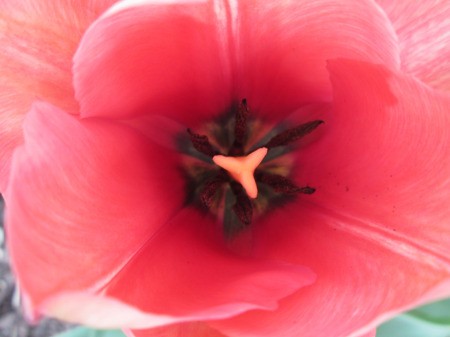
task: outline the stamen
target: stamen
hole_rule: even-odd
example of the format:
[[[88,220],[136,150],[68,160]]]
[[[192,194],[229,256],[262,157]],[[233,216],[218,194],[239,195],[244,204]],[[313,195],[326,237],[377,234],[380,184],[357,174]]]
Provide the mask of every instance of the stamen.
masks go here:
[[[200,199],[204,206],[209,209],[211,206],[215,196],[217,192],[229,179],[226,174],[222,169],[213,179],[207,181],[202,189],[200,193]]]
[[[238,218],[244,225],[248,225],[251,223],[253,215],[253,207],[251,201],[241,185],[235,182],[231,182],[231,188],[236,197],[236,201],[232,209]]]
[[[260,148],[246,156],[239,157],[235,157],[219,155],[214,156],[213,160],[215,164],[224,169],[238,182],[241,184],[250,198],[256,198],[258,193],[257,186],[253,175],[255,170],[263,160],[267,153],[267,148]]]
[[[258,169],[255,173],[255,179],[259,182],[263,183],[271,187],[275,192],[280,193],[291,195],[299,193],[307,194],[311,194],[315,192],[314,188],[307,186],[303,187],[299,187],[293,182],[289,179],[280,175],[264,172]]]
[[[235,137],[234,142],[230,150],[228,155],[233,156],[240,156],[244,154],[244,144],[246,140],[247,136],[247,119],[249,112],[246,99],[243,99],[236,113],[235,118]]]
[[[249,119],[250,112],[246,99],[242,99],[236,111],[235,102],[232,107],[235,115],[227,114],[226,119],[220,118],[207,125],[208,134],[215,139],[211,144],[207,135],[199,134],[187,129],[192,144],[186,148],[186,140],[180,147],[188,154],[204,162],[189,168],[191,161],[186,160],[187,171],[189,180],[188,191],[196,200],[197,204],[201,204],[222,221],[225,238],[232,239],[252,223],[254,212],[259,215],[269,209],[272,205],[276,206],[281,201],[292,199],[282,197],[295,195],[299,193],[310,194],[315,193],[315,188],[308,186],[299,187],[293,181],[282,175],[270,173],[279,171],[289,175],[292,165],[289,160],[286,161],[287,167],[282,166],[284,162],[272,161],[276,157],[285,154],[293,149],[287,145],[309,134],[324,122],[320,120],[311,121],[286,130],[272,137],[273,133],[268,136],[263,137],[255,144],[248,139],[252,128],[255,127],[255,136],[265,128],[260,128],[261,123]],[[249,148],[258,148],[249,154]],[[258,186],[262,188],[258,199]],[[212,144],[219,144],[217,149]],[[260,166],[264,159],[266,164]],[[226,154],[222,156],[221,151]],[[207,159],[205,155],[213,160]]]
[[[197,134],[193,132],[188,127],[187,132],[189,133],[190,139],[195,149],[200,152],[210,157],[213,157],[219,153],[210,143],[208,137],[204,135]]]
[[[315,130],[320,124],[325,123],[321,120],[316,120],[309,122],[305,123],[293,128],[286,130],[270,139],[268,143],[264,146],[270,149],[271,148],[279,146],[284,146],[297,140],[300,139]]]

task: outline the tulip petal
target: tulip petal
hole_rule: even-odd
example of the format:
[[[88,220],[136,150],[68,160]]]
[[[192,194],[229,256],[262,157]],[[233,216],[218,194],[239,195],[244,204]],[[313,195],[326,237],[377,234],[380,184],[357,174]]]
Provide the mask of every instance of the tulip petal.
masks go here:
[[[12,259],[21,286],[27,299],[27,309],[87,324],[95,324],[97,314],[100,327],[116,327],[107,324],[120,324],[119,317],[123,318],[125,326],[132,328],[144,328],[185,321],[228,317],[256,308],[274,310],[279,299],[314,281],[314,276],[308,269],[300,266],[237,257],[224,246],[222,237],[211,219],[203,217],[194,210],[186,210],[167,222],[180,208],[184,197],[182,177],[179,173],[176,159],[169,150],[162,150],[132,129],[119,124],[97,120],[79,120],[48,104],[36,103],[28,115],[25,124],[25,145],[15,152],[12,169],[11,183],[6,195],[8,210],[6,219]],[[109,319],[100,319],[105,312]],[[116,316],[121,310],[128,314]]]
[[[274,259],[283,259],[288,262],[311,266],[317,274],[317,280],[313,285],[304,288],[279,302],[279,307],[275,312],[252,311],[233,318],[208,323],[225,335],[245,337],[289,337],[293,336],[312,337],[320,336],[355,337],[360,336],[400,310],[418,304],[418,299],[428,293],[432,287],[440,285],[444,280],[449,278],[450,270],[443,271],[442,263],[438,264],[422,252],[414,251],[415,258],[405,257],[382,244],[383,237],[368,238],[353,233],[345,227],[355,226],[351,219],[334,218],[320,213],[321,209],[313,207],[305,201],[303,205],[291,205],[280,211],[276,211],[263,223],[259,223],[255,233],[256,251],[262,255]]]
[[[179,117],[182,122],[204,121],[206,116],[211,116],[225,111],[230,103],[230,67],[227,57],[226,40],[219,41],[223,28],[215,24],[219,19],[212,3],[203,1],[158,1],[152,0],[140,1],[126,0],[112,8],[87,31],[74,58],[74,83],[77,96],[80,102],[82,116],[132,117],[141,114],[156,114]]]
[[[399,52],[396,40],[396,36],[383,12],[372,1],[348,0],[307,0],[285,1],[272,0],[268,1],[251,0],[239,1],[237,9],[239,36],[236,42],[239,90],[242,97],[246,97],[250,106],[261,115],[274,119],[283,118],[305,103],[331,100],[331,89],[328,73],[325,66],[329,58],[344,57],[384,64],[394,68],[399,67]]]
[[[449,42],[450,36],[450,2],[446,0],[412,2],[404,1],[376,0],[386,12],[391,21],[397,33],[401,50],[401,60],[403,69],[428,84],[436,88],[450,91],[450,64],[448,61],[450,58],[450,46]]]
[[[225,244],[221,231],[214,225],[214,221],[193,208],[187,208],[179,214],[163,229],[148,241],[139,253],[110,281],[105,290],[105,294],[147,312],[153,312],[180,317],[191,317],[191,320],[205,320],[220,317],[229,317],[253,309],[275,310],[278,300],[313,282],[314,277],[310,270],[302,266],[236,256]]]
[[[376,335],[376,329],[374,329],[372,330],[367,333],[365,333],[360,335],[356,335],[353,337],[375,337]]]
[[[0,53],[0,63],[2,67],[2,81],[11,86],[10,90],[15,90],[23,94],[23,100],[15,103],[26,103],[28,106],[24,113],[29,109],[31,102],[37,98],[50,102],[69,111],[77,111],[77,104],[74,100],[72,85],[71,64],[73,55],[84,31],[104,10],[113,4],[115,0],[102,0],[98,1],[84,0],[75,2],[68,0],[59,1],[57,5],[52,1],[42,1],[25,0],[17,2],[0,1],[0,40],[2,47]]]
[[[448,206],[450,186],[450,113],[450,97],[434,91],[411,77],[390,71],[381,66],[351,60],[333,60],[329,65],[334,92],[334,109],[325,120],[322,138],[298,151],[298,171],[294,179],[315,187],[317,192],[309,196],[300,196],[297,202],[275,211],[261,223],[255,225],[254,239],[262,256],[311,267],[317,274],[317,281],[312,285],[281,301],[279,309],[269,315],[262,312],[247,313],[235,318],[209,324],[225,334],[246,336],[288,337],[292,336],[313,337],[318,336],[357,337],[398,312],[428,301],[450,295],[450,227],[450,210]]]
[[[194,322],[190,323],[178,324],[160,328],[144,330],[140,330],[126,331],[125,332],[128,337],[174,337],[228,337],[221,333],[216,330],[209,327],[206,323],[200,322]]]
[[[102,295],[94,294],[90,294],[86,292],[63,292],[46,300],[41,307],[42,311],[47,315],[54,317],[67,322],[80,323],[98,329],[113,329],[131,326],[138,329],[142,327],[151,327],[176,323],[181,319],[165,315],[147,313],[140,310],[116,299]]]
[[[331,98],[331,91],[325,66],[327,58],[350,57],[387,64],[394,67],[399,65],[395,34],[383,12],[370,1],[331,0],[283,2],[275,1],[255,1],[239,2],[236,9],[233,2],[205,2],[174,4],[170,1],[148,1],[126,1],[114,7],[91,27],[83,39],[74,61],[75,87],[81,106],[82,116],[128,117],[138,114],[159,113],[192,123],[225,112],[233,100],[248,98],[249,103],[259,114],[274,118],[289,114],[302,103]]]
[[[53,317],[67,322],[80,323],[98,329],[113,329],[127,327],[127,334],[131,336],[167,336],[168,333],[175,335],[176,333],[181,334],[189,331],[196,332],[210,332],[212,337],[217,337],[222,335],[205,324],[194,321],[203,317],[180,317],[148,313],[140,310],[116,299],[102,295],[96,295],[83,292],[64,292],[59,295],[55,296],[44,302],[42,306],[43,312]],[[192,320],[195,322],[182,322],[185,320]],[[134,327],[133,332],[128,327]],[[203,335],[192,335],[195,336],[205,336]]]
[[[329,63],[329,67],[334,90],[334,108],[324,123],[324,138],[303,151],[298,151],[298,180],[310,183],[320,191],[311,200],[331,211],[369,221],[371,228],[415,243],[420,247],[425,247],[435,256],[450,256],[450,229],[448,225],[450,218],[450,209],[445,206],[450,197],[450,114],[450,96],[433,90],[408,76],[388,70],[383,67],[350,60],[336,60]]]
[[[4,193],[8,183],[12,155],[15,148],[22,143],[22,126],[24,115],[20,113],[16,110],[17,106],[15,102],[17,98],[20,102],[21,95],[17,93],[13,93],[6,88],[0,85],[0,102],[4,102],[0,106],[0,139],[2,140],[0,144],[0,193]]]
[[[86,27],[103,11],[116,0],[82,0],[78,1],[64,0],[58,1],[57,5],[52,1],[20,0],[22,1],[0,1],[0,67],[2,72],[0,79],[0,138],[2,142],[0,150],[0,191],[5,191],[13,148],[23,142],[21,128],[25,113],[29,110],[32,103],[35,99],[45,100],[71,112],[78,111],[78,105],[75,100],[72,85],[71,66],[73,54]]]
[[[184,201],[183,181],[177,167],[177,160],[173,152],[161,149],[130,128],[117,124],[99,120],[81,121],[54,107],[44,103],[36,103],[28,114],[25,122],[24,131],[25,144],[15,151],[11,172],[11,182],[5,195],[7,207],[6,220],[10,251],[17,276],[28,300],[28,310],[33,311],[47,298],[63,291],[82,291],[102,288],[114,275],[141,247],[153,233],[181,208]]]

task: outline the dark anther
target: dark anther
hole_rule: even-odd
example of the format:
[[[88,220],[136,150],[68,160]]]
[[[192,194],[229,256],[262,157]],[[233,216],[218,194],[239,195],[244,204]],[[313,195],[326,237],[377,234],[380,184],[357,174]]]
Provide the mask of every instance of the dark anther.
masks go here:
[[[287,145],[305,136],[315,130],[320,124],[325,123],[321,120],[316,120],[309,122],[305,123],[293,128],[286,130],[279,134],[273,137],[265,146],[270,149],[274,147]]]
[[[236,201],[232,209],[238,218],[244,225],[248,225],[251,223],[253,214],[253,207],[251,201],[243,188],[239,183],[235,182],[231,182],[231,186],[232,190],[236,197]]]
[[[304,187],[299,187],[293,182],[289,179],[280,175],[268,173],[258,170],[255,173],[255,179],[259,182],[263,183],[271,187],[275,192],[285,194],[291,195],[299,193],[307,194],[311,194],[315,192],[314,188],[308,186]]]
[[[235,121],[235,142],[236,142],[242,145],[245,141],[247,136],[247,119],[249,112],[247,105],[246,99],[243,99],[236,114]]]
[[[215,196],[217,192],[220,188],[224,184],[229,180],[228,176],[222,169],[215,177],[207,181],[203,187],[200,193],[200,199],[204,206],[209,209],[210,208]]]
[[[228,155],[236,156],[240,156],[244,154],[244,145],[247,138],[247,120],[249,112],[246,99],[243,99],[240,104],[235,116],[235,137],[234,142],[230,150]]]
[[[214,148],[209,142],[208,136],[204,135],[197,134],[191,131],[191,129],[186,129],[189,134],[192,143],[195,149],[200,152],[210,157],[212,157],[218,154],[220,153],[216,150]]]
[[[307,194],[312,194],[314,193],[316,189],[312,187],[306,186],[304,187],[300,187],[298,193]]]

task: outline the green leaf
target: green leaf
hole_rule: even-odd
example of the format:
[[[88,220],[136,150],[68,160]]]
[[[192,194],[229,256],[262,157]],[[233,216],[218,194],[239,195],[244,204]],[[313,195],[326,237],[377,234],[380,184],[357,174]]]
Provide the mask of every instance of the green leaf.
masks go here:
[[[377,330],[377,337],[450,337],[450,299],[440,301],[414,309],[404,314],[398,316],[380,326]]]
[[[409,312],[409,314],[420,319],[424,320],[438,324],[446,325],[450,325],[450,299],[445,299],[447,300],[442,300],[431,304],[420,307]]]
[[[55,337],[125,337],[124,333],[119,330],[95,330],[83,327],[78,327],[80,328],[75,328],[54,336]]]

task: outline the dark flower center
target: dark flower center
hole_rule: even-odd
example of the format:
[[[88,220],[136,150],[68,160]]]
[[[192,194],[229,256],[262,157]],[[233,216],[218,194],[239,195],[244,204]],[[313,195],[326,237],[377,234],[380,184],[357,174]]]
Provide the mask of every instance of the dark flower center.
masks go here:
[[[311,194],[315,192],[314,188],[307,186],[299,187],[288,177],[291,169],[290,164],[277,160],[292,150],[291,144],[315,130],[324,121],[316,120],[305,123],[278,133],[272,131],[261,137],[264,124],[251,116],[246,100],[244,98],[232,114],[222,119],[208,124],[198,133],[188,129],[189,142],[184,136],[180,137],[180,150],[188,155],[184,163],[184,171],[187,181],[188,201],[211,213],[222,223],[224,234],[227,238],[231,238],[250,225],[256,216],[260,216],[273,206],[294,199],[297,194]],[[266,147],[267,154],[261,163],[251,174],[257,186],[257,198],[249,192],[247,186],[236,178],[236,174],[229,172],[215,164],[220,156],[222,160],[228,160],[225,156],[243,161],[250,154],[264,151],[258,150]]]

